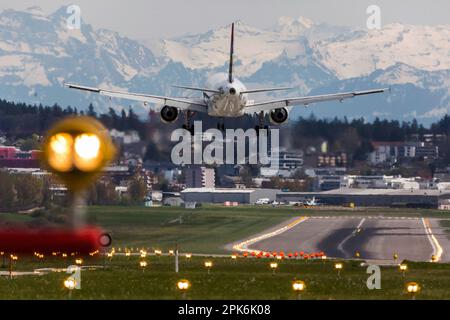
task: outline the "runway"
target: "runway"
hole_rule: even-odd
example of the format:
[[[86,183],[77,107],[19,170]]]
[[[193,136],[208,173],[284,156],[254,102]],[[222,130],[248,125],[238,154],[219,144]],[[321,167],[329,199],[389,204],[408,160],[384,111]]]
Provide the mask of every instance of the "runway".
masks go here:
[[[433,227],[435,223],[433,219],[409,218],[374,217],[312,217],[282,233],[251,244],[248,249],[271,251],[298,252],[298,251],[313,252],[324,251],[330,257],[350,259],[356,257],[356,252],[360,253],[360,258],[370,260],[393,261],[394,252],[398,255],[398,261],[405,259],[413,261],[429,261],[432,255],[438,252],[439,242],[433,240],[426,226]],[[448,256],[444,247],[441,261],[447,260]]]

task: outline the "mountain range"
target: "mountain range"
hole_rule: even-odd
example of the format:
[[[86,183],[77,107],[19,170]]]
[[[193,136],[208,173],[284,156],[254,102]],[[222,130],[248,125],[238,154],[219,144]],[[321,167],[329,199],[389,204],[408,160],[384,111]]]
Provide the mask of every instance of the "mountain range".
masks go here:
[[[285,95],[296,96],[391,87],[391,94],[358,98],[342,103],[324,103],[294,110],[292,117],[315,115],[321,117],[363,117],[370,121],[376,117],[409,121],[415,118],[422,123],[427,124],[448,113],[450,106],[450,25],[432,26],[407,25],[396,23],[383,26],[379,31],[316,23],[304,17],[294,18],[282,17],[272,29],[258,29],[239,20],[236,24],[236,75],[250,88],[273,86],[291,86],[292,90],[271,95],[257,94],[254,99],[265,99]],[[230,25],[197,34],[188,34],[174,38],[148,41],[130,39],[114,31],[94,28],[84,20],[80,30],[68,30],[66,22],[68,16],[64,6],[48,16],[35,6],[24,11],[6,10],[0,12],[0,99],[30,103],[57,104],[85,109],[91,102],[99,112],[104,112],[110,107],[120,110],[129,106],[132,102],[72,91],[62,86],[66,82],[145,93],[184,96],[199,94],[172,88],[173,84],[204,86],[208,75],[228,69]],[[141,104],[133,104],[134,110],[144,116],[149,110]]]

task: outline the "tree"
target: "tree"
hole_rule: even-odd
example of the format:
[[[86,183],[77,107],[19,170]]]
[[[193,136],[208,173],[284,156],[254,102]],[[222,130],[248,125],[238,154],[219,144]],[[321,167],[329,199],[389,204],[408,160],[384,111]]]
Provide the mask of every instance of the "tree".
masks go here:
[[[128,188],[128,194],[129,198],[132,203],[141,203],[146,195],[146,186],[143,179],[138,175],[135,175],[131,181],[130,182]]]

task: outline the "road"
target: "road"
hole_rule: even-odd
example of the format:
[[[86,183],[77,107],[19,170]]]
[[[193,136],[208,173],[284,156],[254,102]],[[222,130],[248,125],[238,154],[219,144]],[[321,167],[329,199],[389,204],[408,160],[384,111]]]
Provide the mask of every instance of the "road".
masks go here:
[[[363,217],[318,217],[309,219],[278,235],[254,243],[248,248],[272,252],[276,251],[293,252],[298,251],[313,252],[324,251],[328,257],[343,258],[355,258],[356,251],[360,253],[360,258],[370,260],[380,260],[384,261],[393,260],[393,254],[397,252],[399,261],[406,259],[414,261],[429,261],[431,257],[436,251],[436,246],[425,228],[427,221],[419,218]],[[445,249],[446,241],[442,256],[442,261],[449,260]],[[437,224],[430,218],[429,226],[432,228]]]

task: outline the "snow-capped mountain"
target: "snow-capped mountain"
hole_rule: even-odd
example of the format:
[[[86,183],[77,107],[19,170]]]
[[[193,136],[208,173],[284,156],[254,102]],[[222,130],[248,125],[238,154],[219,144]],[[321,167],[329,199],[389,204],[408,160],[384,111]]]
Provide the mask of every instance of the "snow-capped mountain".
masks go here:
[[[309,112],[299,107],[293,115],[313,113],[322,116],[364,117],[371,119],[377,116],[409,121],[414,117],[426,124],[450,110],[450,26],[417,26],[397,24],[386,25],[380,30],[369,30],[318,24],[304,17],[294,18],[282,17],[271,30],[259,29],[239,21],[236,25],[236,75],[251,88],[273,86],[294,86],[289,96],[359,90],[388,86],[392,87],[392,94],[356,99],[343,104],[333,103],[312,105]],[[173,84],[203,86],[209,73],[227,70],[229,50],[230,25],[203,33],[149,42],[132,40],[112,31],[94,29],[84,20],[80,30],[69,30],[66,25],[67,9],[63,7],[48,16],[37,8],[31,8],[23,12],[11,10],[0,11],[0,98],[31,103],[71,105],[84,110],[91,101],[101,113],[109,107],[120,109],[129,105],[130,101],[116,100],[69,90],[63,87],[63,82],[72,82],[81,84],[156,94],[191,95],[195,93],[172,88]],[[144,106],[137,104],[141,112],[146,113]],[[254,98],[263,99],[268,97],[260,94]],[[287,93],[273,93],[280,96]]]

